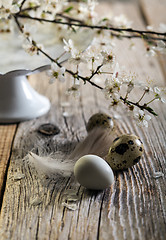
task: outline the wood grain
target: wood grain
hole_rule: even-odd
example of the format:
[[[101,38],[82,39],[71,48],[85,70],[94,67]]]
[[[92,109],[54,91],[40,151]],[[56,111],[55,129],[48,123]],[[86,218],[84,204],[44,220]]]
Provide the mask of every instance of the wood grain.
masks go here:
[[[152,0],[153,1],[147,0],[141,0],[139,1],[140,5],[140,8],[141,12],[144,17],[145,24],[148,25],[152,26],[153,28],[161,31],[160,26],[160,24],[166,24],[166,19],[165,15],[166,7],[166,1],[164,0],[158,0],[160,1]],[[162,71],[164,75],[164,76],[166,80],[166,59],[165,54],[159,54],[159,57],[158,57]]]
[[[11,152],[12,145],[16,130],[17,125],[0,125],[0,202],[2,201],[3,193],[5,185],[5,181],[7,169],[8,164]]]
[[[164,240],[166,237],[166,200],[165,179],[166,173],[165,162],[166,136],[165,121],[166,117],[165,106],[156,102],[153,106],[159,113],[159,118],[153,118],[148,129],[139,128],[132,119],[131,117],[124,114],[125,109],[113,110],[108,110],[108,103],[104,98],[101,92],[87,84],[81,87],[81,95],[76,99],[64,94],[66,90],[71,84],[70,77],[64,85],[57,82],[52,85],[48,85],[48,80],[45,74],[39,74],[31,78],[31,85],[41,93],[50,98],[52,105],[50,112],[46,115],[40,118],[25,122],[19,125],[12,150],[11,161],[8,171],[6,187],[3,200],[0,219],[0,240],[12,239],[17,240],[50,239],[67,240],[65,239],[77,240],[86,239],[117,240],[127,239],[154,240]],[[89,191],[79,185],[75,180],[73,175],[67,178],[58,177],[53,180],[38,174],[34,168],[29,165],[24,157],[30,151],[40,154],[49,154],[53,152],[61,151],[66,155],[74,148],[75,144],[86,136],[85,125],[89,118],[92,114],[101,110],[116,117],[117,134],[128,133],[134,133],[140,137],[144,143],[145,149],[145,154],[141,161],[136,165],[130,169],[115,174],[115,182],[111,187],[104,191]],[[136,46],[136,51],[132,52],[127,49],[131,42],[125,41],[116,41],[117,46],[115,50],[118,54],[118,60],[121,64],[125,65],[128,70],[137,71],[140,75],[140,79],[150,74],[154,78],[158,79],[159,83],[164,84],[164,77],[157,59],[148,59],[143,57],[144,46],[141,41],[137,41]],[[126,13],[130,19],[134,19],[136,23],[139,27],[143,27],[144,23],[140,18],[140,14],[138,8],[130,2],[128,3],[117,3],[110,5],[110,12],[119,13]],[[36,131],[40,125],[48,122],[56,124],[61,130],[60,134],[49,137],[40,134]],[[68,191],[70,188],[78,196],[78,200],[75,205],[77,209],[72,211],[63,205],[67,201]],[[154,172],[162,171],[165,175],[157,179],[153,177]],[[103,5],[103,11],[108,11],[108,5]],[[65,117],[62,113],[69,112],[71,116]],[[69,107],[63,107],[65,102],[69,103]]]

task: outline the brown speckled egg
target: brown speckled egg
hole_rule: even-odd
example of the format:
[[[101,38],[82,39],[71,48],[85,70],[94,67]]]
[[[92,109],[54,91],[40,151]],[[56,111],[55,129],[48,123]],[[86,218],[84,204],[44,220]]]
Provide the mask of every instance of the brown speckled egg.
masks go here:
[[[86,127],[88,133],[89,132],[94,128],[96,127],[107,128],[113,129],[114,123],[111,117],[108,115],[104,113],[97,113],[93,115],[92,115],[88,121],[88,122]]]
[[[106,158],[106,160],[109,164],[113,170],[123,170],[128,168],[139,162],[143,153],[144,149],[143,145],[141,141],[137,136],[133,135],[121,135],[114,140],[109,150],[109,152]]]

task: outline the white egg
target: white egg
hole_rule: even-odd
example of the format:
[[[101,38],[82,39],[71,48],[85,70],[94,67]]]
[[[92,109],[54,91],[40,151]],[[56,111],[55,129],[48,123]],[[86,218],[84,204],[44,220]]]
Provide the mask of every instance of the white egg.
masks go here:
[[[114,180],[114,176],[113,172],[111,168],[107,163],[107,162],[100,157],[95,155],[86,155],[82,157],[76,162],[76,163],[74,167],[74,174],[76,178],[77,181],[83,186],[89,189],[98,190],[102,190],[108,187],[112,184]]]

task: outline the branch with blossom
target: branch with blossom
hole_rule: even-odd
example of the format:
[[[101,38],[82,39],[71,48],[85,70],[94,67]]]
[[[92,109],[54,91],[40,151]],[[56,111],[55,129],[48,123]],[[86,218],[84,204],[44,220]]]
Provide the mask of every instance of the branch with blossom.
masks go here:
[[[113,107],[119,106],[122,103],[132,112],[135,119],[144,126],[148,126],[148,122],[151,118],[147,113],[157,116],[154,110],[149,106],[153,101],[158,100],[165,102],[166,89],[148,85],[140,86],[135,75],[125,73],[120,67],[113,52],[114,45],[113,38],[121,39],[126,38],[130,39],[139,38],[146,42],[146,50],[148,56],[153,56],[159,52],[166,53],[166,25],[160,24],[159,29],[160,31],[151,29],[143,30],[139,30],[131,28],[131,22],[126,19],[123,15],[112,18],[103,18],[99,20],[95,12],[96,0],[90,0],[84,1],[74,4],[65,0],[23,0],[15,1],[11,0],[7,2],[3,0],[0,0],[0,32],[11,32],[11,22],[15,23],[23,37],[23,46],[26,51],[31,54],[42,54],[50,60],[51,69],[47,72],[50,78],[50,83],[56,80],[65,81],[65,75],[70,74],[73,78],[73,85],[68,89],[68,93],[72,93],[79,96],[80,80],[84,81],[84,84],[88,83],[101,90],[107,99],[109,99],[109,105]],[[36,42],[32,37],[31,30],[28,26],[27,20],[29,24],[36,22],[41,23],[55,24],[61,32],[59,41],[63,39],[64,47],[64,52],[56,59],[50,56],[41,44]],[[79,29],[88,29],[93,30],[93,39],[89,47],[83,50],[79,50],[71,39],[67,40],[65,34],[66,30],[77,33]],[[76,70],[66,69],[58,60],[67,53],[71,53],[68,61],[72,64],[76,66]],[[139,86],[143,92],[139,100],[135,101],[131,99],[131,92]],[[89,73],[86,77],[81,70],[83,65],[89,66]],[[146,94],[151,94],[151,98],[148,102],[144,101]]]

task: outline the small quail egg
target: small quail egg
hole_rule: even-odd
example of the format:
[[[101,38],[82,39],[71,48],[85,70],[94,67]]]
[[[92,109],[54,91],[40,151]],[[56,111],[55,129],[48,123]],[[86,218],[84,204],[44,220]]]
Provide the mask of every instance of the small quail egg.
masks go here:
[[[108,128],[112,129],[114,125],[114,123],[111,117],[108,115],[104,113],[97,113],[93,115],[92,115],[88,121],[87,126],[86,125],[87,132],[90,132],[93,128],[97,127]]]
[[[76,178],[77,181],[83,186],[89,189],[98,190],[102,190],[108,187],[112,184],[114,180],[114,176],[113,172],[111,168],[107,163],[107,162],[98,156],[94,155],[84,155],[77,161],[74,167],[74,174]]]
[[[121,170],[126,169],[130,167],[139,162],[139,160],[140,160],[144,150],[143,145],[141,141],[137,136],[133,135],[121,135],[114,140],[109,150],[106,160],[109,164],[113,170]]]

